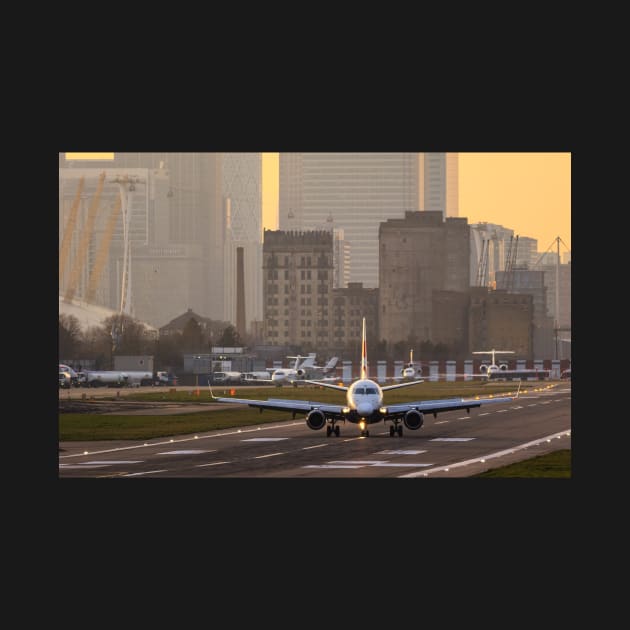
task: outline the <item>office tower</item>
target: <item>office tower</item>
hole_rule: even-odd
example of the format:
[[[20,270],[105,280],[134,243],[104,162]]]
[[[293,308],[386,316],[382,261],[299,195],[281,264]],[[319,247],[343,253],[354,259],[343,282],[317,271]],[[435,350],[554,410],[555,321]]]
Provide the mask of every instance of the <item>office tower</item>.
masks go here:
[[[444,216],[455,217],[459,216],[459,202],[458,153],[433,153],[429,152],[419,154],[419,166],[420,176],[419,187],[420,191],[421,209],[427,211],[442,211]]]
[[[279,229],[284,230],[307,230],[342,229],[350,252],[350,267],[349,282],[361,282],[365,288],[378,287],[378,224],[390,218],[403,218],[405,211],[419,210],[419,155],[415,153],[280,153],[279,164],[280,191],[279,196]]]

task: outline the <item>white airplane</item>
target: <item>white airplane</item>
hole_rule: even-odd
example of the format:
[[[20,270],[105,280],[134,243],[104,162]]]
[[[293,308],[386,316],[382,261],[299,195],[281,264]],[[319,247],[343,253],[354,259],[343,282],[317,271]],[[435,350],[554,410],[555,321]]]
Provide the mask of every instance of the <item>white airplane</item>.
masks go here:
[[[476,351],[471,354],[478,354],[491,355],[491,365],[484,364],[480,365],[480,374],[469,374],[465,376],[477,376],[491,380],[502,380],[525,379],[533,377],[542,380],[549,377],[550,370],[528,369],[522,369],[510,370],[506,363],[495,364],[495,354],[514,354],[514,351],[492,349],[487,351]]]
[[[422,372],[421,366],[415,367],[413,360],[413,350],[411,348],[410,353],[409,363],[405,364],[402,370],[401,375],[402,379],[416,379],[421,376]]]
[[[347,387],[326,382],[306,380],[305,382],[346,392],[346,404],[334,404],[302,400],[269,399],[264,401],[247,399],[215,397],[210,387],[211,398],[217,402],[241,404],[245,404],[261,410],[268,409],[292,412],[294,417],[299,413],[306,414],[306,425],[313,430],[318,430],[326,426],[327,437],[334,433],[338,437],[340,432],[337,423],[341,421],[358,424],[362,436],[369,436],[368,424],[391,421],[389,436],[403,435],[402,422],[408,429],[416,430],[423,426],[425,413],[431,413],[436,417],[437,413],[461,409],[469,410],[487,403],[503,403],[512,401],[515,397],[429,400],[385,405],[383,401],[383,392],[399,388],[413,386],[424,380],[409,381],[385,386],[381,386],[375,381],[368,378],[366,339],[366,323],[363,317],[361,364],[360,377]]]
[[[279,368],[273,371],[269,382],[279,387],[286,384],[290,384],[297,388],[298,383],[310,379],[319,381],[320,377],[323,381],[327,376],[335,367],[338,361],[338,357],[332,357],[325,366],[315,366],[315,361],[316,353],[309,353],[308,357],[296,356],[288,356],[287,358],[295,359],[295,363],[293,368]]]

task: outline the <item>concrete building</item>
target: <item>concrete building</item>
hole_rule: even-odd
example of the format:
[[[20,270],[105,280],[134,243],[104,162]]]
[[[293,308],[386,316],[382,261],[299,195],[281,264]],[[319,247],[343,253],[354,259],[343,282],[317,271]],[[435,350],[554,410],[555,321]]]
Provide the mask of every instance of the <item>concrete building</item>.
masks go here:
[[[412,338],[421,341],[434,341],[433,291],[444,291],[467,292],[469,288],[470,266],[470,231],[466,218],[443,217],[443,213],[438,211],[406,212],[404,219],[391,219],[379,225],[379,337],[391,344]]]
[[[501,290],[488,290],[484,288],[471,288],[469,319],[469,352],[481,351],[493,349],[500,350],[514,350],[513,358],[530,360],[534,358],[533,345],[533,297],[529,294],[511,294]]]
[[[262,267],[263,319],[264,323],[263,344],[271,346],[299,346],[304,351],[321,351],[332,346],[331,328],[333,287],[333,235],[331,230],[301,231],[265,230],[263,236],[263,262]]]
[[[343,229],[345,242],[350,246],[350,270],[348,282],[361,282],[366,289],[378,287],[378,224],[389,218],[403,218],[405,210],[419,210],[419,153],[367,153],[279,153],[279,229],[284,230],[322,230],[332,223],[333,229]]]
[[[361,355],[362,319],[366,317],[366,333],[368,348],[372,348],[372,353],[376,352],[378,340],[378,288],[364,288],[362,283],[351,283],[345,288],[333,289],[332,329],[332,337],[333,343],[330,354],[334,353],[341,358],[358,363]]]

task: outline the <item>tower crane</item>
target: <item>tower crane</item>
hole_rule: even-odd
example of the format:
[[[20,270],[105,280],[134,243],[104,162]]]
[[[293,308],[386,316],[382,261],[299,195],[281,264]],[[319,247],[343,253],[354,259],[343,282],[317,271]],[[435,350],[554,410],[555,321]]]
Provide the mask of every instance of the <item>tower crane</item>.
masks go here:
[[[86,294],[86,302],[93,302],[96,292],[96,290],[101,274],[109,253],[109,249],[116,224],[121,211],[122,201],[120,196],[118,196],[110,214],[106,228],[96,256],[94,265],[89,278]]]
[[[105,177],[105,172],[102,172],[99,178],[96,190],[89,208],[87,220],[83,230],[77,254],[72,266],[71,273],[65,296],[65,301],[71,301],[74,296],[80,273],[82,269],[87,251],[90,237],[91,237],[96,216],[98,212],[100,197],[103,188]]]
[[[79,181],[75,197],[70,210],[69,215],[64,231],[59,257],[59,286],[61,289],[66,264],[72,238],[76,224],[77,215],[84,184],[84,177],[82,176]]]

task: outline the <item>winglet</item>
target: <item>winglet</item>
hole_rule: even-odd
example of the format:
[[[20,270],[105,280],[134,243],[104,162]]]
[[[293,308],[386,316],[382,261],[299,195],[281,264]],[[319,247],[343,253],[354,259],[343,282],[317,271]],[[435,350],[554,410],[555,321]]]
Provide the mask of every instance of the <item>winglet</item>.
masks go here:
[[[213,394],[212,388],[210,383],[210,379],[208,379],[208,386],[210,394],[210,397],[215,400],[218,400],[218,397],[215,397]]]

